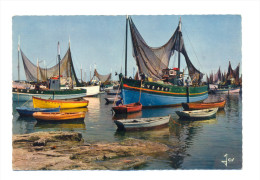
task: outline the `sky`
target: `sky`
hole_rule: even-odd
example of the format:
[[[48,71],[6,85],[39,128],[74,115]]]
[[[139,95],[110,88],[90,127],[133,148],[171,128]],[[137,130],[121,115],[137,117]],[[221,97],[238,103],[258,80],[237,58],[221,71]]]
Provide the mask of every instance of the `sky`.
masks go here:
[[[81,66],[83,70],[83,80],[89,80],[90,72],[93,73],[94,66],[100,74],[105,75],[112,72],[112,79],[116,80],[119,78],[114,76],[115,72],[121,72],[121,67],[124,74],[125,48],[125,25],[126,15],[110,16],[13,16],[12,21],[12,51],[13,81],[18,79],[17,65],[18,61],[17,47],[20,36],[20,46],[25,55],[34,63],[37,64],[37,58],[41,61],[40,66],[44,66],[43,59],[47,68],[54,66],[57,61],[57,43],[60,42],[61,54],[61,58],[64,56],[68,48],[70,39],[72,57],[76,72],[79,79],[81,75],[80,72]],[[239,62],[242,68],[242,54],[241,50],[242,44],[241,15],[140,15],[133,15],[131,17],[140,33],[149,46],[154,47],[158,47],[164,45],[170,38],[178,25],[180,17],[182,22],[182,30],[185,46],[188,54],[195,67],[205,74],[212,72],[217,72],[219,66],[222,71],[227,71],[229,60],[234,70]],[[128,28],[128,42],[127,46],[128,52],[128,76],[133,76],[133,71],[137,71],[136,63],[132,55],[132,44],[130,34]],[[20,55],[20,80],[26,79]],[[169,67],[177,67],[177,59],[175,55],[170,59]],[[183,56],[181,57],[181,69],[187,67]]]

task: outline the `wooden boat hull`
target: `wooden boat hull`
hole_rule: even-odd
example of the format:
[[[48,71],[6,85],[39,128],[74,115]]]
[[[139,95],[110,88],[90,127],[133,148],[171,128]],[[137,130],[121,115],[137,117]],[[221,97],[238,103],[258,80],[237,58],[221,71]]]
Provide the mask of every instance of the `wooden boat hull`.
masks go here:
[[[43,112],[36,112],[32,114],[34,115],[33,116],[36,120],[40,121],[49,122],[62,122],[74,120],[81,120],[85,118],[85,112],[71,113],[59,113],[51,112],[53,113]]]
[[[35,108],[21,107],[17,107],[16,109],[20,116],[32,116],[34,112],[59,112],[60,110],[60,108]]]
[[[227,100],[223,100],[223,101],[208,103],[182,103],[182,108],[183,106],[184,110],[194,110],[205,109],[216,108],[223,109],[225,107],[226,101]]]
[[[180,118],[181,119],[194,120],[207,119],[211,118],[216,117],[216,114],[218,110],[218,108],[213,108],[209,109],[196,110],[190,111],[176,111],[176,113]]]
[[[217,94],[221,94],[236,93],[240,93],[241,90],[239,86],[238,88],[223,89],[216,89],[214,92]]]
[[[97,96],[100,92],[100,85],[96,85],[94,86],[79,87],[74,87],[74,89],[82,89],[86,90],[86,96],[88,97]]]
[[[119,114],[130,113],[137,112],[142,110],[142,104],[138,103],[131,103],[131,104],[116,106],[117,107],[112,107],[112,108],[115,113],[115,114]]]
[[[132,131],[139,130],[145,130],[157,128],[163,127],[167,125],[168,124],[171,117],[172,116],[165,116],[163,117],[158,117],[146,118],[132,119],[116,120],[114,121],[118,128],[118,130]]]
[[[13,88],[12,95],[13,101],[30,101],[32,100],[32,96],[39,97],[41,97],[45,99],[53,98],[53,92],[54,94],[54,99],[61,99],[74,98],[78,98],[86,96],[86,90],[82,89],[76,90],[68,90],[70,89],[64,90],[37,90],[21,89]]]
[[[73,108],[61,109],[60,112],[66,113],[70,113],[83,112],[87,112],[88,110],[88,108],[86,107],[82,107],[84,108]]]
[[[154,82],[150,82],[146,81],[142,83],[142,88],[140,88],[142,82],[138,80],[128,79],[122,79],[122,85],[121,96],[123,99],[125,104],[130,104],[139,101],[140,93],[141,89],[141,94],[140,103],[145,107],[155,107],[172,106],[181,105],[181,103],[193,102],[197,102],[202,101],[208,97],[208,86],[192,87],[188,88],[184,86],[175,86],[166,84],[162,84]]]
[[[33,97],[33,104],[34,108],[55,108],[60,107],[61,109],[72,108],[87,107],[89,102],[90,101],[84,100],[77,101],[71,100],[59,100],[43,99],[35,97]]]
[[[119,97],[105,97],[107,98],[103,98],[105,99],[107,103],[113,103],[114,101],[118,101],[119,99]]]

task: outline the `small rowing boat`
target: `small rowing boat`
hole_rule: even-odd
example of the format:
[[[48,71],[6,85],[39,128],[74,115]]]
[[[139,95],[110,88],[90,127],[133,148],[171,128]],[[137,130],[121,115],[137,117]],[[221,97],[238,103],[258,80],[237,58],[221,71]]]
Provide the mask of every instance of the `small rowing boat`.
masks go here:
[[[205,109],[189,111],[176,111],[176,114],[182,119],[192,120],[201,119],[206,119],[210,118],[215,117],[218,110],[218,108],[212,108],[210,109]]]
[[[88,100],[84,100],[78,99],[80,100],[73,99],[72,101],[71,99],[65,100],[67,99],[61,100],[43,99],[37,97],[33,97],[33,104],[34,108],[55,108],[60,107],[62,109],[68,108],[72,108],[87,107],[89,102]]]
[[[106,101],[106,103],[112,103],[118,101],[120,98],[120,96],[115,97],[117,96],[113,97],[108,97],[104,98]]]
[[[59,122],[75,120],[84,119],[86,113],[84,112],[68,113],[52,112],[35,112],[34,114],[33,112],[33,116],[36,120],[40,121],[53,122]]]
[[[223,109],[225,107],[226,101],[227,100],[220,100],[222,101],[214,102],[210,102],[194,103],[182,103],[182,108],[183,106],[184,110],[196,110],[203,109],[216,108]]]
[[[117,114],[121,114],[128,113],[137,112],[142,110],[142,104],[139,102],[135,102],[137,103],[133,103],[125,105],[121,105],[113,107],[112,106],[113,111]]]
[[[238,87],[236,88],[222,88],[214,90],[214,93],[219,94],[227,94],[240,93],[241,89],[242,88]]]
[[[157,128],[162,127],[168,124],[171,117],[170,114],[169,116],[157,117],[146,118],[130,119],[116,120],[114,121],[118,128],[118,130],[125,130],[129,131],[134,130],[141,130]]]
[[[21,107],[17,107],[16,109],[20,116],[32,116],[34,112],[58,112],[60,111],[60,107],[56,108],[37,108]]]

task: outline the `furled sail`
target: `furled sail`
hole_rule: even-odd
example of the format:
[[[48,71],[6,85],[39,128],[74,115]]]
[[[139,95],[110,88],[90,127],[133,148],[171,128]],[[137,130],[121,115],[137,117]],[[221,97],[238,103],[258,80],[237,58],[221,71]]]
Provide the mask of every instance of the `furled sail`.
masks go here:
[[[102,75],[98,73],[96,69],[95,68],[94,75],[95,76],[103,83],[107,82],[111,80],[111,73],[110,73],[107,75]]]
[[[129,18],[130,29],[131,33],[133,49],[133,55],[135,59],[140,72],[153,79],[156,80],[162,79],[163,74],[161,70],[168,68],[169,62],[171,57],[174,53],[174,51],[178,51],[182,53],[185,58],[187,64],[188,70],[192,80],[195,81],[200,82],[203,76],[201,72],[194,67],[189,58],[185,48],[181,30],[181,25],[180,23],[172,36],[167,43],[160,47],[155,48],[148,46],[138,31],[131,18]]]
[[[54,77],[59,75],[59,64],[57,64],[50,68],[44,68],[34,65],[25,55],[21,49],[21,53],[25,72],[27,81],[32,81],[37,82],[37,80],[40,81],[45,81],[49,78]],[[69,47],[63,59],[60,62],[61,85],[80,86],[82,86],[81,85],[78,80],[76,75],[72,60],[70,48]]]

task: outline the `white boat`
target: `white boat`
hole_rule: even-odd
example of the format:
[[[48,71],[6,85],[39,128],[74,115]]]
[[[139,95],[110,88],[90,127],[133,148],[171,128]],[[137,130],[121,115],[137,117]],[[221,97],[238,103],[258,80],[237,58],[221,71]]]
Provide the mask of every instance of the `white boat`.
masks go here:
[[[86,96],[88,96],[89,97],[98,95],[100,92],[100,85],[95,85],[93,86],[78,87],[73,87],[73,89],[85,89],[86,91],[85,97]],[[61,87],[61,89],[68,89],[68,87]]]
[[[194,119],[192,120],[201,119],[205,119],[215,117],[218,110],[218,108],[211,108],[209,109],[194,110],[190,111],[176,111],[176,114],[182,119],[188,119],[186,120]]]
[[[156,117],[146,118],[128,119],[119,120],[115,120],[114,122],[117,126],[119,131],[120,130],[128,130],[126,131],[133,130],[141,130],[157,128],[164,126],[168,124],[171,117],[170,115],[168,116]]]
[[[104,98],[106,101],[106,103],[112,103],[118,101],[120,98],[120,96],[115,96],[113,97],[108,97]]]
[[[238,88],[234,88],[220,89],[216,89],[213,91],[217,94],[221,94],[236,93],[240,93],[241,89],[240,87],[236,87]]]
[[[92,86],[80,87],[74,87],[74,89],[86,89],[86,96],[90,97],[91,96],[95,96],[99,94],[100,92],[100,85],[96,85]]]

